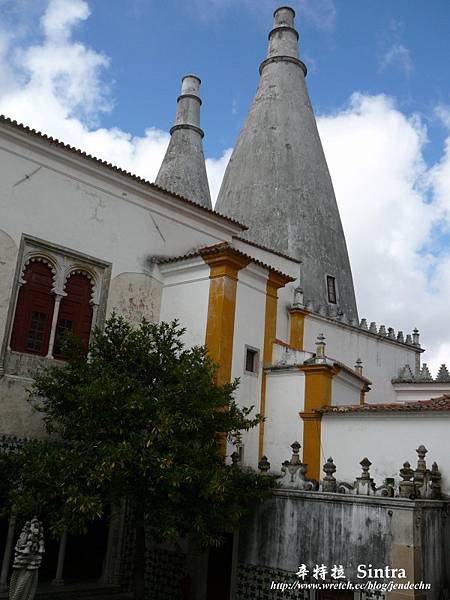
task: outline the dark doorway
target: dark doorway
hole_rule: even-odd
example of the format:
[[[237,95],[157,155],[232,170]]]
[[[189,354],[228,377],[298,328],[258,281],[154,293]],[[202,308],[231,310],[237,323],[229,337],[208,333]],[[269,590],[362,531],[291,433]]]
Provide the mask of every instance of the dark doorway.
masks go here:
[[[210,548],[208,562],[207,589],[207,600],[229,600],[230,592],[233,545],[233,534],[227,534],[224,544],[217,548]]]
[[[69,535],[67,540],[66,555],[64,566],[63,577],[65,583],[75,583],[81,581],[97,580],[101,576],[104,557],[105,557],[108,532],[108,524],[106,519],[101,519],[93,523],[85,535]]]

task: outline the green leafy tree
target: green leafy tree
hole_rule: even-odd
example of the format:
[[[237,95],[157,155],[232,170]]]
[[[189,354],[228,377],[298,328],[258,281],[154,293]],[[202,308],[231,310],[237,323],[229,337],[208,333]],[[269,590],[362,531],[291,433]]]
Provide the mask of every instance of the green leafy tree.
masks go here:
[[[184,348],[182,340],[183,331],[176,322],[156,324],[143,321],[139,328],[134,328],[122,318],[113,315],[107,322],[104,331],[95,331],[88,358],[84,357],[74,339],[65,346],[69,360],[65,366],[51,366],[37,374],[30,394],[42,416],[51,441],[26,445],[7,468],[14,473],[10,500],[19,514],[44,513],[53,531],[58,534],[66,527],[71,531],[84,531],[90,523],[125,498],[133,505],[136,525],[135,598],[144,598],[145,522],[156,540],[176,540],[189,534],[202,546],[220,545],[225,533],[233,530],[243,515],[268,494],[273,484],[272,479],[225,464],[220,449],[220,431],[237,443],[241,432],[256,426],[261,420],[258,415],[250,417],[251,408],[239,408],[232,397],[238,381],[219,387],[215,382],[216,367],[209,358],[205,347]]]

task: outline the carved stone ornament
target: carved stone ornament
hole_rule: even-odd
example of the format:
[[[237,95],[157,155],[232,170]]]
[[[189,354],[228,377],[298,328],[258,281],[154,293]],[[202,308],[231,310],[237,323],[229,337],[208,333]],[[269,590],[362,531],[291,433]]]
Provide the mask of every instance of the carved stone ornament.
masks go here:
[[[42,556],[44,552],[43,527],[41,522],[35,517],[31,521],[27,521],[22,530],[15,547],[15,554],[13,566],[13,571],[10,583],[9,594],[9,600],[33,600],[36,592],[38,580],[38,571],[42,561]]]

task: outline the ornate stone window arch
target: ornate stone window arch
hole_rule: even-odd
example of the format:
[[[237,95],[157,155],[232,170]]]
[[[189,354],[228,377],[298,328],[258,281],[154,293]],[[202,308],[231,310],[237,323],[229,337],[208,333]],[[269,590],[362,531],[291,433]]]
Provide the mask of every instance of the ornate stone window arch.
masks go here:
[[[23,235],[21,244],[16,279],[9,320],[9,342],[3,351],[26,353],[48,358],[63,358],[60,348],[60,341],[57,334],[70,327],[81,337],[86,349],[92,329],[103,321],[106,305],[106,297],[109,284],[111,268],[111,264],[64,247],[58,246],[33,237]],[[27,346],[26,336],[30,333],[33,303],[31,297],[41,300],[42,311],[34,310],[34,314],[33,335],[42,338],[38,350],[31,347],[32,335]],[[30,289],[28,281],[31,272],[35,272],[35,279],[41,277],[42,289]],[[24,305],[23,296],[29,303]]]

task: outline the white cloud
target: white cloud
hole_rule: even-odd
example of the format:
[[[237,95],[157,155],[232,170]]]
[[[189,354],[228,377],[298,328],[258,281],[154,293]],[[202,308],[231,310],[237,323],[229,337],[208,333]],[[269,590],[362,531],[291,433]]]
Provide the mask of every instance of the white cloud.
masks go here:
[[[15,39],[0,30],[0,100],[0,113],[24,123],[151,180],[155,178],[168,144],[169,133],[149,127],[142,137],[134,136],[117,128],[96,128],[96,123],[100,114],[112,109],[109,87],[104,79],[104,73],[110,63],[108,57],[72,39],[73,30],[90,15],[88,4],[83,0],[50,0],[41,18],[41,29],[43,36],[39,43],[23,47],[15,45]]]
[[[360,314],[381,324],[410,332],[416,325],[422,332],[423,345],[431,350],[425,356],[435,370],[450,344],[442,326],[448,321],[448,298],[450,291],[450,250],[444,247],[434,256],[423,251],[424,247],[439,248],[436,227],[446,227],[450,220],[450,151],[446,150],[439,165],[428,171],[422,153],[426,140],[426,129],[417,117],[407,117],[397,109],[392,99],[382,95],[373,97],[355,94],[346,110],[334,115],[318,118],[318,124],[339,204],[351,259]]]
[[[206,159],[206,166],[210,189],[213,206],[215,204],[226,167],[231,156],[232,148],[230,148],[225,150],[219,159],[209,158]]]
[[[397,43],[391,46],[386,52],[381,59],[378,66],[378,70],[380,73],[384,71],[389,67],[396,67],[404,71],[409,76],[414,70],[414,65],[408,48],[401,44]]]

